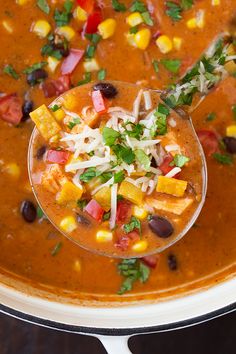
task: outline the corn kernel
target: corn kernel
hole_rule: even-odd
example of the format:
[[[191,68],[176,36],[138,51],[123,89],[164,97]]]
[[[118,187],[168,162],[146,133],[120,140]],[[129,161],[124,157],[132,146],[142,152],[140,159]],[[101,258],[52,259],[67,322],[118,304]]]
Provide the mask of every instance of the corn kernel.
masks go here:
[[[137,242],[132,246],[132,250],[135,252],[143,252],[147,249],[148,245],[148,242],[145,240],[141,240]]]
[[[60,223],[60,227],[64,232],[69,233],[73,232],[77,227],[77,224],[75,218],[72,216],[67,216],[62,219]]]
[[[98,27],[98,31],[104,40],[105,39],[112,37],[114,35],[116,28],[116,21],[114,19],[110,18],[107,19],[99,24]]]
[[[197,28],[197,21],[195,17],[190,19],[189,19],[186,24],[189,29],[193,29]]]
[[[56,110],[58,111],[53,112],[53,115],[57,121],[58,122],[62,122],[62,120],[63,120],[65,116],[65,111],[64,113],[63,109],[59,108],[61,109]]]
[[[77,6],[74,12],[74,17],[77,21],[81,21],[83,22],[87,20],[88,16],[88,15],[84,9],[83,9],[79,6]]]
[[[109,231],[103,230],[99,230],[96,235],[96,238],[97,242],[107,242],[112,241],[113,237],[113,233]]]
[[[60,62],[60,61],[53,57],[49,56],[47,59],[48,65],[48,69],[49,67],[50,72],[54,73],[56,69]]]
[[[81,270],[81,264],[80,260],[76,259],[78,260],[75,260],[74,265],[74,270],[78,272],[82,271]]]
[[[182,46],[182,42],[183,42],[182,38],[178,37],[174,37],[173,40],[173,45],[176,50],[180,50]]]
[[[147,215],[148,215],[147,211],[143,208],[136,206],[134,206],[133,211],[133,216],[137,217],[137,218],[142,220],[146,219]]]
[[[157,187],[156,188],[157,192],[169,194],[173,195],[177,197],[182,197],[187,187],[187,181],[179,180],[172,178],[163,176],[159,176],[158,179]]]
[[[35,22],[33,26],[32,31],[41,38],[46,38],[49,33],[51,29],[51,25],[45,20],[39,20]]]
[[[220,4],[220,0],[212,0],[212,6],[219,6]]]
[[[148,28],[144,28],[137,32],[134,36],[134,40],[136,44],[136,46],[140,49],[145,50],[148,46],[150,42],[151,36],[151,32]]]
[[[127,24],[128,22],[129,26],[133,27],[138,25],[142,23],[143,23],[143,19],[140,13],[139,12],[135,12],[131,14],[126,18]]]
[[[172,41],[169,37],[165,35],[161,35],[161,36],[157,38],[156,43],[157,47],[158,46],[160,51],[164,54],[168,53],[173,49],[173,45]]]
[[[236,125],[231,125],[227,127],[226,130],[226,135],[230,137],[235,137],[236,139]]]
[[[58,28],[57,27],[56,33],[62,36],[68,40],[69,41],[70,41],[74,38],[76,33],[75,32],[73,28],[69,26],[62,26]]]
[[[127,40],[129,44],[130,45],[134,47],[138,47],[137,46],[135,42],[134,37],[135,37],[134,34],[128,33],[124,34],[126,35]]]
[[[100,70],[99,64],[98,64],[97,60],[93,58],[94,59],[88,60],[83,63],[84,69],[87,72],[92,72]]]
[[[6,32],[13,33],[13,27],[11,23],[8,22],[10,21],[3,21],[2,23],[3,27],[8,31]]]
[[[21,6],[22,6],[29,2],[29,0],[16,0],[16,3]]]
[[[20,168],[18,164],[14,163],[10,163],[6,165],[4,169],[10,176],[16,179],[18,179],[20,175]]]

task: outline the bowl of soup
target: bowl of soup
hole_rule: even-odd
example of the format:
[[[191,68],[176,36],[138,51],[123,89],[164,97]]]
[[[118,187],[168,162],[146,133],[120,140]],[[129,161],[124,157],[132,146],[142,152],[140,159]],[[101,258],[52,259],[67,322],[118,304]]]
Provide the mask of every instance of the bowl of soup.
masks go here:
[[[1,7],[1,47],[0,143],[1,193],[0,218],[1,232],[0,274],[1,280],[0,291],[1,311],[26,320],[57,329],[97,335],[104,340],[104,336],[126,337],[133,334],[178,328],[211,318],[235,309],[235,263],[236,257],[235,236],[235,158],[236,118],[235,42],[214,41],[218,34],[232,29],[233,0],[176,3],[172,2],[157,4],[151,1],[79,1],[38,2],[19,0],[15,2],[6,0]],[[29,141],[34,125],[29,117],[31,112],[44,104],[48,106],[59,96],[73,87],[105,80],[116,80],[132,83],[141,88],[157,89],[165,93],[162,101],[176,109],[182,107],[189,112],[206,156],[208,173],[208,183],[206,200],[200,216],[184,238],[163,252],[145,258],[119,259],[94,254],[79,247],[62,235],[46,218],[34,197],[29,181],[27,166],[27,154]],[[59,108],[52,113],[61,120]],[[216,44],[213,51],[209,46],[212,42]],[[125,344],[117,341],[112,347]],[[200,93],[196,103],[194,93]]]

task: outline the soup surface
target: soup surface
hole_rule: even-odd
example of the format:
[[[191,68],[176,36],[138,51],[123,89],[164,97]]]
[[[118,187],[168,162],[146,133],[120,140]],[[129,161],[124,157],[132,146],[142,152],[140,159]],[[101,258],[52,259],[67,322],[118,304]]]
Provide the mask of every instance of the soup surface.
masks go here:
[[[0,264],[2,273],[10,274],[34,285],[61,294],[66,292],[77,298],[118,301],[158,298],[209,285],[235,273],[236,249],[235,241],[236,227],[235,217],[236,173],[233,153],[235,153],[236,83],[234,75],[223,80],[199,105],[191,114],[207,156],[209,181],[206,203],[197,222],[183,239],[160,255],[141,261],[135,259],[122,261],[95,255],[80,248],[65,238],[46,220],[33,197],[27,174],[27,148],[33,124],[29,118],[29,112],[44,103],[49,103],[66,89],[93,80],[122,80],[146,87],[164,89],[178,80],[199,57],[218,33],[228,28],[235,5],[233,0],[214,0],[178,2],[175,12],[163,2],[149,1],[143,3],[124,1],[112,6],[110,1],[99,1],[94,8],[92,2],[88,2],[86,11],[67,1],[48,1],[43,5],[38,6],[36,0],[16,1],[5,0],[0,9],[1,52],[0,59],[1,74],[0,78],[1,92],[10,96],[0,97],[0,157],[1,178],[0,182],[2,203],[0,207],[1,243]],[[230,73],[236,72],[235,63],[231,61]],[[21,118],[21,106],[23,106],[23,117]]]

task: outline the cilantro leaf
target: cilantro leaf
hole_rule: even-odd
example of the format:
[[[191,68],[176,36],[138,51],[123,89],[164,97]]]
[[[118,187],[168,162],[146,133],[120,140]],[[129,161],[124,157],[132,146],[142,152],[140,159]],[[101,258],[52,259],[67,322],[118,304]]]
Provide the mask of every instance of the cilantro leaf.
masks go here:
[[[3,70],[4,73],[10,76],[16,80],[20,79],[19,78],[19,75],[15,70],[12,65],[6,65]]]
[[[70,121],[67,126],[68,126],[69,129],[73,129],[76,125],[81,124],[81,122],[80,118],[73,118],[73,121]]]
[[[23,70],[23,73],[28,74],[30,74],[36,70],[41,69],[46,65],[47,65],[47,62],[38,62],[40,63],[36,63],[27,68]]]
[[[182,10],[182,8],[176,3],[171,1],[167,1],[166,4],[167,9],[166,12],[167,16],[169,16],[172,20],[176,22],[181,20],[182,18],[181,14]]]
[[[111,146],[115,143],[116,139],[120,137],[120,133],[111,128],[105,127],[104,128],[102,132],[103,140],[106,146]]]
[[[151,160],[150,159],[146,153],[141,149],[137,149],[136,151],[135,149],[135,154],[136,158],[142,167],[145,171],[149,171],[150,169]]]
[[[77,205],[80,209],[82,212],[83,210],[88,203],[89,202],[85,199],[80,200],[82,199],[78,200],[77,201]]]
[[[193,0],[181,0],[181,8],[184,10],[188,10],[192,8],[193,4]]]
[[[119,159],[123,160],[124,162],[128,164],[132,164],[133,163],[135,159],[135,155],[132,150],[131,148],[125,147],[119,144],[117,144],[112,146],[112,149],[118,158]]]
[[[159,71],[159,65],[158,60],[153,60],[152,63],[153,67],[155,72],[158,73]]]
[[[44,13],[49,14],[50,12],[50,8],[47,2],[47,0],[37,0],[37,5]]]
[[[52,111],[55,112],[60,109],[60,106],[56,104],[54,104],[51,108]]]
[[[138,26],[134,26],[130,28],[129,33],[132,34],[136,34],[138,31]]]
[[[143,2],[139,0],[135,0],[130,8],[130,11],[133,12],[138,12],[143,13],[147,11],[147,8]]]
[[[59,60],[62,58],[62,54],[61,54],[60,50],[55,50],[51,44],[46,44],[41,48],[41,52],[42,56],[51,56]]]
[[[38,205],[37,210],[37,218],[40,219],[44,217],[45,216],[43,211]]]
[[[57,9],[55,9],[54,15],[54,19],[56,23],[57,27],[59,27],[67,25],[69,23],[72,16],[72,15],[71,11],[73,6],[73,2],[69,0],[66,0],[64,4],[64,10],[60,11]]]
[[[182,62],[178,59],[161,59],[161,62],[164,67],[169,71],[173,73],[177,73],[179,70],[181,63]]]
[[[95,177],[96,177],[96,171],[95,167],[91,167],[89,168],[85,171],[85,172],[80,175],[80,181],[87,183],[88,182]]]
[[[102,37],[100,37],[102,36],[96,33],[91,34],[87,33],[89,34],[85,34],[85,37],[89,40],[90,40],[91,43],[96,46],[100,41]]]
[[[88,45],[87,49],[86,47],[85,57],[88,59],[90,59],[94,57],[96,48],[94,45]]]
[[[126,10],[126,6],[122,3],[118,1],[120,0],[112,0],[112,6],[115,11],[120,12],[125,12]]]
[[[142,233],[141,224],[140,220],[133,216],[132,216],[129,223],[125,224],[124,224],[123,228],[125,233],[129,233],[136,229],[139,231],[140,237]]]
[[[138,279],[141,283],[145,283],[149,278],[150,274],[150,268],[144,264],[138,259],[132,258],[134,259],[125,259],[121,261],[118,265],[118,268],[119,274],[125,278],[118,292],[119,295],[121,295],[128,291],[132,290],[133,285]]]
[[[159,104],[154,114],[157,118],[156,123],[153,127],[152,132],[152,136],[159,135],[165,135],[167,131],[167,117],[169,114],[169,108],[163,104],[159,103]]]
[[[51,252],[52,257],[53,256],[56,256],[59,252],[61,249],[63,244],[61,243],[63,242],[58,242],[54,247]]]
[[[125,131],[125,135],[126,134],[131,137],[135,138],[139,140],[143,132],[143,125],[138,123],[139,124],[134,124],[129,122],[126,126],[131,124],[132,128],[131,130],[126,129]]]
[[[144,23],[150,26],[153,26],[154,24],[154,23],[149,12],[148,11],[144,11],[146,12],[141,13],[141,15],[143,19]]]
[[[211,155],[220,163],[225,165],[229,165],[233,163],[233,157],[229,155],[219,153],[215,153]]]
[[[183,167],[186,163],[190,161],[190,159],[189,158],[185,156],[180,154],[176,154],[174,157],[174,159],[170,164],[170,166]]]
[[[100,69],[98,72],[97,76],[98,80],[104,80],[106,76],[106,69]]]
[[[104,214],[102,220],[105,221],[109,220],[110,218],[110,213],[111,215],[110,211],[105,213]]]
[[[85,77],[77,83],[77,86],[81,86],[82,85],[90,82],[91,80],[91,74],[90,72],[86,72],[83,77]]]
[[[208,114],[206,118],[206,121],[213,121],[216,117],[216,113],[214,112],[212,112]]]
[[[100,175],[99,176],[100,179],[102,183],[105,183],[112,178],[113,175],[112,172],[105,172]]]

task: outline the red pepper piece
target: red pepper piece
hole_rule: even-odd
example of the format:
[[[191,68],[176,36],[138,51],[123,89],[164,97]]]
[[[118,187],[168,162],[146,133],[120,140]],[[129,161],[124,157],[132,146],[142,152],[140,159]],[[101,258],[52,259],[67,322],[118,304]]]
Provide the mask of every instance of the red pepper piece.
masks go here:
[[[77,0],[77,4],[84,10],[89,14],[93,12],[94,8],[94,0]]]
[[[55,80],[51,80],[44,83],[43,83],[42,87],[44,94],[44,96],[48,98],[49,97],[57,96],[61,94],[70,89],[70,79],[69,75],[64,75]]]
[[[129,216],[131,209],[131,204],[128,202],[124,200],[120,200],[122,201],[118,201],[117,205],[117,209],[116,220],[119,224],[119,222],[124,222]]]
[[[48,150],[46,158],[47,162],[51,163],[64,164],[68,161],[70,155],[69,152],[60,150]]]
[[[71,49],[69,54],[64,60],[61,66],[61,71],[62,75],[66,75],[70,74],[74,71],[76,67],[79,63],[84,54],[84,50],[75,49]]]
[[[104,211],[104,210],[96,200],[92,199],[86,206],[84,210],[92,217],[98,222],[101,222],[103,217]]]
[[[92,92],[92,99],[94,108],[96,112],[102,114],[106,112],[107,110],[106,106],[105,101],[100,90],[97,90]]]
[[[147,266],[151,268],[155,268],[157,265],[159,258],[158,260],[158,256],[152,255],[148,256],[146,256],[142,258],[141,257],[141,261],[147,265]]]
[[[98,25],[102,22],[102,16],[101,11],[96,11],[89,15],[89,16],[85,25],[85,33],[92,34],[97,32]]]
[[[22,112],[22,102],[20,98],[15,94],[10,94],[0,98],[0,118],[5,121],[12,124],[16,125],[20,123],[21,120],[23,115]]]
[[[115,247],[121,249],[123,251],[127,250],[129,247],[131,242],[134,242],[140,240],[140,237],[138,232],[137,231],[133,231],[127,234],[123,234],[119,236],[117,242],[115,243]]]
[[[218,151],[219,151],[219,140],[215,132],[210,130],[198,130],[197,133],[198,137],[207,156],[209,156]]]

